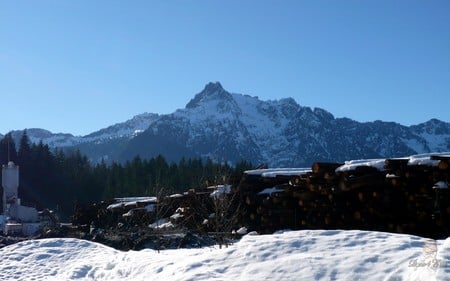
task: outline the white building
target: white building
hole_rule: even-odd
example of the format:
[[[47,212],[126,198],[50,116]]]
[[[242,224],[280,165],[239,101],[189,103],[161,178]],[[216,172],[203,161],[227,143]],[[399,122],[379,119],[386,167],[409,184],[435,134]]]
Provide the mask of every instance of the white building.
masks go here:
[[[40,227],[38,212],[35,208],[20,205],[22,204],[18,196],[19,178],[19,167],[10,161],[7,165],[2,166],[3,206],[3,215],[0,219],[0,226],[6,235],[14,233],[18,233],[26,235],[31,235],[38,231]]]

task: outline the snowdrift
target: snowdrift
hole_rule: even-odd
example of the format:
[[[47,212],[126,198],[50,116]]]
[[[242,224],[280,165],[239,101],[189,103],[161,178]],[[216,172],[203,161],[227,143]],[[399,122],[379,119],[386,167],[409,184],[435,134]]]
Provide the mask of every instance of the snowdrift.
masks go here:
[[[212,247],[197,249],[166,250],[159,253],[153,250],[121,252],[97,243],[76,239],[60,238],[25,241],[0,249],[0,280],[185,280],[417,280],[450,280],[450,238],[443,240],[434,240],[408,235],[364,231],[316,230],[278,232],[272,235],[258,235],[250,233],[234,244],[226,248]]]

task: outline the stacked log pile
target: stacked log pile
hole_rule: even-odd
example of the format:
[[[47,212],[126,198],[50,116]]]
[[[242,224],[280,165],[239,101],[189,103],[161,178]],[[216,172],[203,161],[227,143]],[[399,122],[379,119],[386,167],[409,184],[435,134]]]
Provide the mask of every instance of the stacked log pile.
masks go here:
[[[192,189],[186,192],[160,198],[150,209],[147,201],[137,200],[135,205],[128,203],[121,205],[111,201],[78,208],[73,218],[73,224],[87,227],[93,223],[97,228],[102,229],[103,236],[108,237],[108,233],[126,232],[127,229],[141,229],[149,236],[163,233],[148,226],[163,218],[177,231],[211,234],[223,234],[243,227],[263,233],[270,233],[283,229],[360,229],[413,234],[437,239],[450,236],[450,189],[447,185],[450,181],[450,154],[437,154],[435,155],[423,155],[399,158],[349,161],[342,163],[315,162],[311,168],[301,169],[288,168],[251,170],[244,173],[240,181],[227,186],[218,185],[207,188]]]
[[[311,170],[299,169],[296,174],[293,169],[262,170],[246,171],[238,188],[245,205],[241,213],[241,222],[253,230],[269,233],[279,229],[312,229],[317,228],[336,229],[364,229],[413,234],[435,238],[449,237],[450,233],[450,190],[448,186],[450,174],[450,155],[425,155],[405,158],[350,161],[345,163],[313,163]]]
[[[68,229],[68,237],[79,237],[99,242],[122,249],[133,249],[142,244],[137,237],[143,236],[146,240],[161,236],[168,237],[173,234],[179,234],[194,233],[210,238],[219,235],[222,239],[222,234],[229,233],[236,229],[239,206],[239,202],[236,191],[229,185],[217,185],[206,188],[191,189],[181,194],[174,194],[162,197],[157,200],[156,197],[139,197],[119,198],[106,202],[97,203],[90,205],[78,205],[72,218],[72,227]]]
[[[240,220],[247,228],[268,233],[281,228],[299,228],[300,217],[304,217],[307,215],[300,212],[298,196],[307,195],[308,197],[316,194],[301,191],[307,187],[297,188],[292,183],[298,184],[303,183],[307,186],[307,174],[311,173],[310,169],[300,169],[296,171],[291,169],[287,170],[281,169],[263,169],[261,170],[249,171],[245,173],[238,189],[243,203],[240,214]],[[310,204],[315,204],[314,200],[311,196],[310,200],[304,202]]]

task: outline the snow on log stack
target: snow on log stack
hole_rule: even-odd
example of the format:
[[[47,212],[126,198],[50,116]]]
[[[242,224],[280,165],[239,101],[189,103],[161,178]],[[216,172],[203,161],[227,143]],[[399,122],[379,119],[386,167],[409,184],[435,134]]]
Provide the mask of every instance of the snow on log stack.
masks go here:
[[[356,160],[343,163],[329,163],[317,162],[313,164],[311,169],[266,169],[246,171],[239,186],[239,190],[244,206],[241,211],[241,223],[251,230],[269,233],[279,229],[364,229],[414,234],[434,238],[448,237],[450,233],[450,190],[448,186],[450,174],[450,154],[436,154],[418,155],[404,158],[386,159]]]

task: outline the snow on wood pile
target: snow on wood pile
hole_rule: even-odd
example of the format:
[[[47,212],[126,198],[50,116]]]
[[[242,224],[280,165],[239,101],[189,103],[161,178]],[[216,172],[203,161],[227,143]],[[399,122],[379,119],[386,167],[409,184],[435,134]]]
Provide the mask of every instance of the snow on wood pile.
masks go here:
[[[146,206],[157,203],[157,198],[155,197],[126,197],[122,198],[115,198],[113,203],[108,206],[107,209],[114,209],[126,207],[132,207]]]
[[[450,190],[448,186],[450,175],[449,163],[450,153],[416,155],[404,158],[357,160],[347,161],[343,163],[331,163],[317,162],[312,165],[312,169],[297,169],[297,173],[285,173],[296,169],[284,169],[254,170],[245,172],[239,188],[244,202],[242,223],[252,230],[269,233],[279,229],[312,229],[320,228],[363,229],[415,234],[435,238],[450,236]]]

